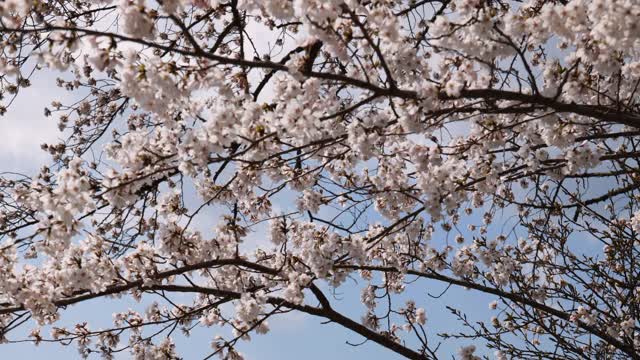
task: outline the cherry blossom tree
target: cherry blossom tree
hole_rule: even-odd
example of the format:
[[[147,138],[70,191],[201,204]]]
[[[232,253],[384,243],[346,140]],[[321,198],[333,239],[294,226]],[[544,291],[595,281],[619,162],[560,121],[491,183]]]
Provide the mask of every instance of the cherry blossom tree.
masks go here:
[[[60,97],[44,110],[44,117],[59,124],[61,142],[41,145],[52,160],[36,174],[3,173],[0,183],[0,334],[3,341],[57,342],[78,347],[81,356],[110,359],[122,351],[137,359],[171,359],[180,357],[173,340],[197,327],[211,327],[210,357],[242,359],[243,343],[257,336],[271,336],[269,321],[295,311],[346,330],[408,359],[640,359],[640,24],[640,0],[5,0],[0,3],[0,114],[11,110],[11,104],[38,75],[56,74]],[[121,309],[110,323],[60,324],[61,316],[83,302],[119,302],[122,297],[139,301],[144,311]],[[434,306],[427,283],[485,294],[494,300],[472,314],[453,307]],[[436,312],[446,312],[459,322],[455,331],[440,330],[427,319]],[[333,294],[344,287],[356,288],[361,297],[349,300]],[[345,301],[356,301],[358,309],[343,310]],[[458,353],[445,353],[443,343],[456,346]]]

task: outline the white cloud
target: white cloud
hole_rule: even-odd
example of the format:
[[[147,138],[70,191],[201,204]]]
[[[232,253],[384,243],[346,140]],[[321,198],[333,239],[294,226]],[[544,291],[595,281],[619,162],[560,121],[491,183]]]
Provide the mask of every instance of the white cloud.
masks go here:
[[[15,100],[8,109],[7,113],[0,119],[0,132],[3,136],[0,146],[0,163],[3,171],[13,171],[31,173],[40,166],[47,163],[49,155],[39,148],[41,144],[47,142],[55,142],[60,134],[57,129],[55,117],[44,117],[44,107],[51,103],[56,95],[60,98],[61,92],[55,85],[55,74],[50,73],[46,77],[44,73],[36,73],[32,79],[33,85],[27,88],[22,89]]]

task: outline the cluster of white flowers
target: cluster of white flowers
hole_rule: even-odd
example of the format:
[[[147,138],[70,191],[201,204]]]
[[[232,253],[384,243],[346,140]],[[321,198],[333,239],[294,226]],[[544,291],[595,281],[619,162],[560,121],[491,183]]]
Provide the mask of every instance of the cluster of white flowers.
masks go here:
[[[458,354],[459,354],[461,359],[464,360],[479,360],[482,358],[474,354],[476,350],[476,346],[474,345],[468,345],[459,349]]]
[[[155,28],[153,16],[151,8],[148,8],[145,0],[120,0],[118,4],[118,8],[122,17],[123,26],[122,31],[126,34],[136,38],[152,38]]]
[[[262,309],[265,302],[265,295],[258,293],[254,294],[243,294],[241,298],[238,302],[235,309],[237,319],[240,321],[233,326],[237,333],[241,329],[249,329],[252,327],[256,327],[256,332],[259,334],[264,334],[269,331],[268,322],[263,319],[258,319],[259,315],[261,315]]]
[[[632,218],[630,220],[630,224],[634,231],[639,232],[640,232],[640,211],[638,212],[636,212]]]
[[[7,24],[19,26],[20,23],[24,16],[27,16],[29,12],[33,5],[33,1],[27,0],[9,0],[3,1],[0,5],[0,17],[2,20],[7,22]]]
[[[570,320],[573,322],[577,322],[579,321],[585,323],[585,324],[590,326],[595,324],[596,322],[596,317],[589,310],[582,306],[579,306],[571,315]]]
[[[30,208],[38,211],[40,231],[46,240],[41,245],[42,250],[49,254],[59,254],[68,248],[72,237],[78,233],[83,224],[76,217],[87,212],[95,210],[96,206],[92,195],[94,190],[87,172],[83,167],[83,160],[75,159],[69,163],[68,167],[57,173],[55,186],[51,187],[47,184],[37,182],[31,183],[31,188],[19,187],[15,189],[15,196]]]
[[[130,51],[127,56],[120,69],[122,75],[122,79],[120,89],[124,94],[133,98],[144,109],[152,112],[164,118],[167,117],[172,105],[177,106],[186,95],[185,90],[181,88],[176,79],[174,71],[175,64],[162,62],[159,58],[154,57],[142,63],[138,61],[138,53]],[[188,107],[184,105],[183,109]]]
[[[593,168],[600,164],[600,159],[603,154],[603,151],[599,149],[593,149],[586,144],[582,144],[569,150],[565,156],[568,165],[563,169],[566,174],[576,174],[580,170]]]
[[[290,251],[294,252],[297,257],[304,265],[301,269],[308,268],[316,278],[329,278],[334,286],[338,286],[345,278],[345,273],[333,270],[334,264],[341,258],[347,256],[355,263],[364,263],[366,259],[366,244],[362,237],[358,236],[342,237],[337,233],[308,222],[294,222],[284,225],[280,219],[271,221],[271,240],[274,244],[278,245],[290,239],[289,245],[293,247]],[[296,298],[301,295],[300,290],[309,284],[304,280],[306,275],[301,275],[291,271],[289,278],[296,279],[288,290],[292,298]]]

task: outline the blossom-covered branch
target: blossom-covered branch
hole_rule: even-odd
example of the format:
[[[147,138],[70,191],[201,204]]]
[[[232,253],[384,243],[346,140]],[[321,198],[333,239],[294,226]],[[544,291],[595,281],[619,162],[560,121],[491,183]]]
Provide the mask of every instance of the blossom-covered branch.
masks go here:
[[[9,116],[34,79],[55,73],[59,97],[44,109],[43,121],[57,120],[61,141],[41,145],[52,159],[35,174],[18,174],[7,168],[0,178],[0,334],[3,342],[76,344],[82,356],[111,358],[125,350],[138,359],[179,358],[175,328],[188,337],[194,327],[214,327],[217,332],[203,358],[241,359],[245,340],[270,332],[270,321],[296,311],[333,323],[359,337],[413,360],[457,356],[461,359],[542,359],[640,358],[640,278],[638,236],[640,229],[640,27],[640,3],[634,0],[429,0],[425,1],[319,0],[6,0],[0,4],[0,114]],[[60,316],[84,302],[113,301],[123,297],[136,299],[142,309],[115,313],[113,324],[67,324]],[[459,287],[490,301],[485,314],[474,308],[439,307]],[[357,300],[330,296],[344,287],[361,292]],[[429,322],[427,314],[450,317],[448,325]],[[442,294],[429,296],[435,287],[444,287]]]

